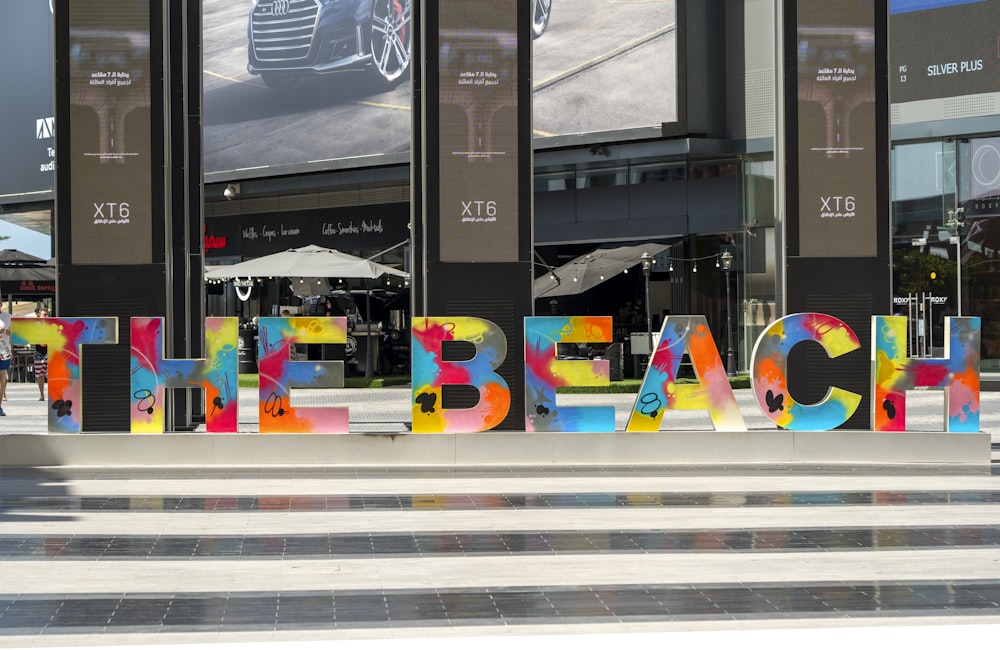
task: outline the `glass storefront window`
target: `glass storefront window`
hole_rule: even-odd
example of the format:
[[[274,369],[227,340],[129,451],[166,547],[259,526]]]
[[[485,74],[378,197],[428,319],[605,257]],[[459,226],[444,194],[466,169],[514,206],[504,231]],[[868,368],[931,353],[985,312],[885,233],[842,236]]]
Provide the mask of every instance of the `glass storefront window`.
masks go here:
[[[569,190],[574,188],[576,175],[574,170],[559,170],[555,171],[536,172],[534,176],[534,192],[545,192]]]
[[[774,207],[775,203],[774,188],[775,170],[773,158],[747,159],[743,164],[744,212],[744,230],[742,234],[742,263],[739,268],[743,278],[740,316],[738,353],[740,357],[740,368],[748,367],[753,345],[762,331],[777,318],[776,291],[776,257]]]
[[[1000,137],[899,144],[893,148],[892,167],[893,253],[893,288],[895,313],[910,317],[909,348],[913,356],[942,356],[945,341],[944,318],[958,314],[961,300],[961,315],[982,317],[981,369],[1000,370],[1000,290],[1000,220]],[[961,216],[961,226],[956,229],[955,215]]]
[[[632,165],[630,169],[630,184],[635,185],[647,183],[656,183],[676,181],[682,181],[686,179],[686,165],[682,162],[680,163],[656,163]]]
[[[951,234],[945,226],[948,209],[954,210],[958,175],[955,143],[949,140],[896,145],[892,152],[892,169],[893,313],[909,317],[908,349],[914,356],[932,356],[940,353],[943,346],[945,315],[956,315],[956,273],[954,259],[954,246],[949,243]]]
[[[601,187],[609,187],[622,186],[628,183],[628,166],[616,166],[614,167],[586,168],[578,169],[577,178],[577,189],[583,189]]]

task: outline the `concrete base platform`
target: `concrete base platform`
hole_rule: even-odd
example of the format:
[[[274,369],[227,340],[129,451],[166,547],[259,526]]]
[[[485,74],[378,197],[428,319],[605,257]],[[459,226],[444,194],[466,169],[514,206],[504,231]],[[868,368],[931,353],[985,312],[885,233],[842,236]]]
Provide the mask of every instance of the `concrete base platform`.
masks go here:
[[[0,436],[0,466],[209,466],[323,465],[328,466],[454,466],[734,464],[894,464],[989,465],[991,458],[991,435],[987,433],[966,434],[921,432],[879,433],[868,431],[799,432],[775,430],[743,432],[702,431],[638,433],[577,433],[573,434],[498,432],[471,434],[340,435],[180,434],[152,435],[105,434],[13,434]]]

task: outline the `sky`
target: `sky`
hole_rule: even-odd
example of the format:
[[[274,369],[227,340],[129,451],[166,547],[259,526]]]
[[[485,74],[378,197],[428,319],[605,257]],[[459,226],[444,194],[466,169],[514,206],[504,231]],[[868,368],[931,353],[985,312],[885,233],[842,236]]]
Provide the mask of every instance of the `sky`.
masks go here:
[[[0,249],[15,249],[46,260],[52,258],[51,247],[51,237],[23,227],[0,220],[0,236],[7,236],[11,237],[0,242]]]

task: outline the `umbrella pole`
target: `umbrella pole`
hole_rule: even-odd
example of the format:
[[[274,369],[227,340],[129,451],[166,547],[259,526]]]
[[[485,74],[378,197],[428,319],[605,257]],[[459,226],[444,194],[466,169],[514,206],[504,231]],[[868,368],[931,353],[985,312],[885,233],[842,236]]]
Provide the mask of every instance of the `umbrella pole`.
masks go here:
[[[368,279],[364,280],[366,292],[366,306],[367,324],[365,375],[366,379],[370,379],[373,375],[373,361],[372,356],[373,352],[372,337],[372,316],[370,304],[370,288]]]

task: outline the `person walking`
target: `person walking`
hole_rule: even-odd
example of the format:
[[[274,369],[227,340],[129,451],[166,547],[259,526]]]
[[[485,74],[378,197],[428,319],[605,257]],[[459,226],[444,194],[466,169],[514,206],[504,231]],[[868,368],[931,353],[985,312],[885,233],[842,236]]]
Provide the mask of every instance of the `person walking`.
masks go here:
[[[3,311],[3,303],[0,301],[0,402],[6,399],[6,388],[8,377],[8,372],[11,366],[12,356],[12,352],[10,335],[11,319],[11,315],[9,311]],[[7,415],[0,404],[0,416]]]
[[[47,356],[47,345],[37,344],[34,347],[34,376],[39,389],[39,401],[45,401],[45,384],[47,380],[47,367],[48,363]],[[49,314],[47,309],[43,306],[39,306],[34,313],[37,318],[48,318]]]

